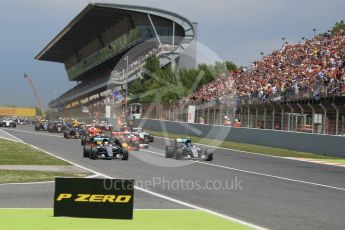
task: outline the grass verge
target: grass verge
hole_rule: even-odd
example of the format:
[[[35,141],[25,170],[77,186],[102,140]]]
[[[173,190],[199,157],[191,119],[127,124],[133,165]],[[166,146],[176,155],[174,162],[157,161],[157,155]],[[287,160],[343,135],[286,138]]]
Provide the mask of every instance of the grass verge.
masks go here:
[[[34,148],[29,145],[10,141],[2,139],[0,139],[0,165],[70,165],[69,163],[56,158]]]
[[[77,174],[60,173],[54,172],[36,171],[16,170],[0,170],[0,184],[9,183],[19,183],[36,182],[49,181],[53,181],[55,177],[59,176],[64,177],[76,177],[85,176],[87,175]]]
[[[59,229],[70,230],[80,229],[87,230],[102,229],[151,230],[159,230],[163,228],[166,230],[208,230],[210,229],[225,230],[231,229],[238,230],[252,229],[239,223],[234,222],[197,210],[134,210],[134,220],[120,220],[98,219],[77,218],[59,217],[52,217],[53,211],[52,209],[0,209],[0,229],[15,229],[38,230],[61,230]]]
[[[303,152],[294,151],[286,149],[269,147],[243,143],[227,141],[223,141],[212,139],[202,138],[195,136],[190,136],[193,142],[212,146],[225,148],[243,151],[274,156],[286,157],[305,158],[327,161],[328,162],[345,163],[345,158],[339,158],[316,154]],[[165,133],[157,131],[145,129],[145,130],[155,136],[162,137],[167,137],[172,139],[179,138],[183,137],[184,135],[172,133]]]

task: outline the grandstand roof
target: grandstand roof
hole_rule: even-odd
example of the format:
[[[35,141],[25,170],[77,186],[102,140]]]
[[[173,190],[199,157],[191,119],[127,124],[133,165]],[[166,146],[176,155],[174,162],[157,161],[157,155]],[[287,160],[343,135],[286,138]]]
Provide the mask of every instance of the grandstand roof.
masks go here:
[[[184,17],[170,12],[158,9],[138,6],[121,5],[113,4],[94,3],[86,6],[81,13],[80,13],[53,39],[34,59],[57,62],[62,62],[79,50],[119,21],[126,17],[130,18],[132,13],[147,13],[170,19],[181,25],[185,23],[189,24],[190,29],[192,27],[192,23]]]

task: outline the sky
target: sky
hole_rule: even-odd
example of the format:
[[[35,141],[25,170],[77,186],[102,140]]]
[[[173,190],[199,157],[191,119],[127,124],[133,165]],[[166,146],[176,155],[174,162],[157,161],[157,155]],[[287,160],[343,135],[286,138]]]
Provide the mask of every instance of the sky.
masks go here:
[[[260,52],[268,54],[282,46],[282,36],[290,43],[298,43],[302,37],[309,38],[313,37],[313,28],[318,33],[326,32],[338,21],[345,19],[344,11],[345,7],[345,0],[240,0],[236,1],[228,0],[214,0],[210,1],[198,0],[101,0],[98,2],[150,6],[171,11],[186,17],[194,22],[198,22],[198,40],[218,55],[222,60],[230,60],[238,65],[247,66],[253,61],[260,59]],[[62,64],[35,60],[34,57],[91,1],[79,0],[1,0],[0,9],[0,105],[35,106],[35,102],[30,85],[23,79],[23,74],[27,73],[35,83],[39,95],[45,107],[57,94],[58,96],[76,84],[68,81],[66,72]]]

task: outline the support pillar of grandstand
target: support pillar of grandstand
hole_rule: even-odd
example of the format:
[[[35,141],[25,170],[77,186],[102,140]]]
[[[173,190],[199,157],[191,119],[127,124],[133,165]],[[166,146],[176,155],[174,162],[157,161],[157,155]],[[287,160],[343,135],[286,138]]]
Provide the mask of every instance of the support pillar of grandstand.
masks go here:
[[[331,104],[334,109],[335,109],[336,113],[336,128],[335,135],[338,135],[339,121],[339,108],[333,103]]]
[[[255,118],[255,124],[256,128],[260,128],[258,126],[258,108],[259,107],[255,106],[256,111]]]
[[[323,110],[324,113],[322,123],[323,123],[322,126],[322,134],[326,134],[326,124],[327,110],[325,106],[320,103],[319,105]]]
[[[129,60],[128,54],[125,58],[126,64],[126,76],[125,85],[126,89],[125,94],[125,116],[127,119],[128,115],[128,97],[127,99],[128,93],[128,76],[129,78],[128,74]]]
[[[343,116],[341,116],[341,135],[344,135],[345,125],[345,117]]]
[[[170,105],[168,108],[168,120],[170,121],[171,120],[170,117]]]
[[[314,122],[315,110],[313,106],[309,103],[306,105],[308,105],[312,112],[312,133],[314,133]]]
[[[209,121],[210,113],[210,107],[208,107],[207,116],[207,124],[210,124],[210,119]]]
[[[262,105],[264,110],[263,119],[263,129],[266,129],[267,117],[267,109],[264,103],[263,105]]]
[[[290,110],[290,114],[288,116],[288,131],[292,131],[290,130],[291,128],[291,114],[295,112],[294,111],[293,107],[289,104],[286,105],[288,106]]]
[[[216,125],[216,107],[213,107],[213,124]]]
[[[301,130],[303,131],[303,127],[305,123],[304,110],[302,106],[298,103],[297,104],[297,105],[300,109],[301,110],[302,118]]]
[[[250,116],[250,106],[248,103],[247,108],[247,113],[248,115],[247,124],[248,122],[247,127],[250,128],[250,119],[251,121]]]
[[[219,109],[219,125],[222,125],[222,106],[220,106]]]
[[[238,119],[241,121],[243,121],[243,105],[240,105],[240,111]]]
[[[272,130],[276,129],[275,128],[275,108],[270,102],[269,105],[272,109]]]
[[[159,47],[163,46],[162,45],[158,34],[155,27],[150,15],[151,14],[147,14],[148,17],[152,27],[154,31],[154,32],[159,44]]]
[[[280,107],[281,111],[281,121],[280,130],[284,130],[284,107],[280,104],[277,105]]]

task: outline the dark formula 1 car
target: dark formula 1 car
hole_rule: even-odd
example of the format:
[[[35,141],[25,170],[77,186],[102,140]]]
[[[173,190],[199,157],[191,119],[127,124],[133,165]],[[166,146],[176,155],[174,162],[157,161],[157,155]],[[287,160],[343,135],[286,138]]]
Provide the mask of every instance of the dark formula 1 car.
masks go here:
[[[85,133],[84,129],[83,129],[80,127],[67,127],[64,131],[64,138],[69,139],[78,139],[82,137]]]
[[[110,138],[106,137],[92,137],[90,143],[85,144],[83,148],[83,157],[88,157],[91,159],[115,159],[128,160],[128,145],[125,143],[120,143],[120,141],[116,140],[110,140]]]
[[[46,120],[38,120],[40,121],[36,121],[35,126],[35,131],[47,131],[48,129],[48,121]]]
[[[17,123],[10,119],[4,119],[6,120],[2,120],[0,123],[0,127],[10,127],[15,128],[17,125]]]
[[[190,138],[178,138],[180,139],[175,139],[174,143],[171,145],[166,146],[165,155],[166,158],[173,158],[178,160],[185,159],[197,160],[212,161],[213,159],[213,153],[212,153],[207,149],[203,149],[193,144],[192,143]]]
[[[54,133],[62,133],[64,130],[64,126],[62,122],[60,121],[54,121],[53,123],[49,123],[48,126],[48,132],[52,133],[56,132]]]

